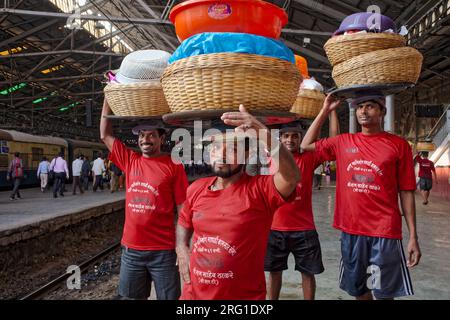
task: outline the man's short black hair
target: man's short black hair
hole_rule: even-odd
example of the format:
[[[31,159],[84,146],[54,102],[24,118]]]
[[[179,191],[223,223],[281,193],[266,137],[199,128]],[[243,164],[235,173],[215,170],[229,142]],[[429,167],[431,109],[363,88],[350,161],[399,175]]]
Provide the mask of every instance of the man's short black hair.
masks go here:
[[[20,153],[19,152],[15,152],[14,156],[15,154],[15,157],[19,157],[20,155]]]

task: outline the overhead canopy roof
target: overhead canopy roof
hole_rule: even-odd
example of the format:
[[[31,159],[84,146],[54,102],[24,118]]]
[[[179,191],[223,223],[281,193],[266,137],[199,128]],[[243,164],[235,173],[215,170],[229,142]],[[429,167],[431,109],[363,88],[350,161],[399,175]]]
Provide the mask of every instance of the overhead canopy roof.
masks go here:
[[[73,0],[13,0],[5,2],[7,6],[0,9],[0,96],[0,107],[9,110],[0,117],[0,126],[40,133],[49,133],[70,137],[98,139],[98,126],[103,97],[103,74],[106,70],[119,68],[122,57],[132,50],[156,48],[172,52],[179,44],[172,25],[168,20],[168,15],[172,7],[182,1],[168,0],[136,0],[132,1],[114,0],[76,0],[76,8]],[[304,56],[308,61],[311,75],[329,88],[334,86],[331,76],[331,69],[323,49],[324,44],[345,16],[357,12],[366,11],[369,6],[376,4],[383,13],[394,19],[398,25],[407,25],[411,32],[409,42],[423,52],[425,59],[419,88],[424,90],[450,81],[450,28],[449,24],[450,0],[433,0],[427,1],[405,0],[390,1],[384,0],[270,0],[275,4],[286,9],[289,21],[282,34],[282,40],[297,54]],[[86,128],[86,104],[92,101],[93,111],[92,128]]]

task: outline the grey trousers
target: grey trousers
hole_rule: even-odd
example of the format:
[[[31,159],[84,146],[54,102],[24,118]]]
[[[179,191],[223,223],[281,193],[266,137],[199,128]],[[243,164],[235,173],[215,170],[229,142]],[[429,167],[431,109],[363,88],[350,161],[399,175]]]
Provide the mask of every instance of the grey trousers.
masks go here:
[[[14,178],[13,181],[13,188],[11,196],[11,198],[14,198],[16,194],[18,198],[22,197],[20,195],[19,189],[21,181],[22,178]]]

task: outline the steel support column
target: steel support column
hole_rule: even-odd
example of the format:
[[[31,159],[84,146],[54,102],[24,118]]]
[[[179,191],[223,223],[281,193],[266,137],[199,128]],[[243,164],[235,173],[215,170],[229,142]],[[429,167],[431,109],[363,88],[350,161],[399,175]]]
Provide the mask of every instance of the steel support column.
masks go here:
[[[394,111],[395,103],[395,97],[394,95],[390,95],[386,97],[386,114],[384,118],[384,130],[391,133],[394,133],[395,129],[395,121],[394,123],[395,115],[395,109]]]

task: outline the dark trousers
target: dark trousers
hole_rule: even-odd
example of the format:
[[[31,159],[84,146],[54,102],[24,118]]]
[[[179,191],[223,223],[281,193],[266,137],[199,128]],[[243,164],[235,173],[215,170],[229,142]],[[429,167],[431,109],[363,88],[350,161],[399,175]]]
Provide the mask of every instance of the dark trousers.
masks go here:
[[[11,196],[11,198],[14,198],[16,194],[18,198],[22,197],[20,195],[19,189],[21,181],[22,178],[18,177],[19,178],[13,178],[13,188]]]
[[[66,175],[64,172],[59,172],[54,174],[55,178],[53,186],[53,194],[56,195],[57,195],[58,192],[61,195],[63,195],[64,188]]]
[[[76,194],[76,191],[77,185],[81,193],[84,193],[83,188],[81,183],[81,179],[80,176],[73,176],[73,186],[72,188],[73,194]]]
[[[88,190],[89,188],[89,175],[82,175],[80,178],[81,184],[84,190]]]
[[[321,187],[322,175],[320,174],[321,175],[317,174],[314,174],[314,187],[316,188]]]
[[[101,188],[99,189],[103,190],[103,182],[102,175],[95,175],[95,178],[93,187],[93,191],[96,192],[97,188]]]

